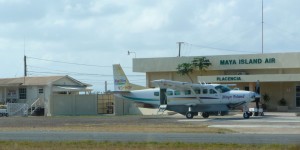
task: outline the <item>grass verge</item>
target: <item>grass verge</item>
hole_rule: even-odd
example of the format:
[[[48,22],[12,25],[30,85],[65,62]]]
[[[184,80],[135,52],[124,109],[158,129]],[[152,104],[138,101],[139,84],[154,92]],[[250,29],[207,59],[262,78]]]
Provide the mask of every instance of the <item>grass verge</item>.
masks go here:
[[[0,128],[0,131],[25,131],[23,130],[29,131],[27,130],[36,131],[62,131],[95,132],[130,132],[163,133],[233,133],[233,131],[228,129],[218,128],[210,128],[205,125],[201,125],[187,124],[183,125],[179,124],[161,124],[153,125],[155,124],[145,125],[137,125],[115,124],[75,124],[77,125],[66,124],[66,125],[58,127],[4,127]]]

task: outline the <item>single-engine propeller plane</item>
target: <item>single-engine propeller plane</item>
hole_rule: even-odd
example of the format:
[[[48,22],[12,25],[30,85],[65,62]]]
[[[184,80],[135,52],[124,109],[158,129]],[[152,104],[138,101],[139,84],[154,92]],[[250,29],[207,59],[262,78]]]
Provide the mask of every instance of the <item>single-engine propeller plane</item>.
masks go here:
[[[162,111],[168,110],[176,112],[186,116],[186,118],[191,119],[195,116],[197,116],[198,112],[202,112],[202,118],[208,118],[210,112],[228,111],[228,110],[239,106],[243,106],[243,116],[246,120],[252,115],[248,108],[248,103],[252,101],[259,96],[257,93],[250,91],[235,90],[231,90],[228,86],[220,84],[197,84],[186,82],[167,80],[162,79],[151,81],[157,88],[144,89],[140,90],[131,90],[132,86],[129,82],[124,72],[119,64],[113,65],[114,79],[115,93],[120,94],[121,97],[134,101],[134,102],[150,104],[159,108],[159,112],[164,112]]]

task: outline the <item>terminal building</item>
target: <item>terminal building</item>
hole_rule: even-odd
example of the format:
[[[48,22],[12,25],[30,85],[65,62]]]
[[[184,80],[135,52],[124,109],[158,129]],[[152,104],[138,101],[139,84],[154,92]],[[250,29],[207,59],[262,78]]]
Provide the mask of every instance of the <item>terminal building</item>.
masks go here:
[[[191,82],[188,76],[183,76],[177,73],[177,69],[178,64],[189,63],[195,58],[202,57],[206,57],[211,63],[211,64],[206,71],[195,70],[190,75],[194,82],[203,83],[211,83],[234,84],[236,89],[254,91],[257,83],[259,83],[260,87],[261,99],[263,99],[263,96],[268,95],[270,99],[268,103],[266,103],[268,111],[300,111],[300,52],[291,52],[289,53],[277,53],[255,54],[231,55],[201,56],[177,57],[146,58],[133,58],[133,72],[141,72],[146,73],[146,83],[147,87],[154,87],[151,83],[152,80],[163,79]],[[284,99],[287,105],[279,108],[279,101]]]

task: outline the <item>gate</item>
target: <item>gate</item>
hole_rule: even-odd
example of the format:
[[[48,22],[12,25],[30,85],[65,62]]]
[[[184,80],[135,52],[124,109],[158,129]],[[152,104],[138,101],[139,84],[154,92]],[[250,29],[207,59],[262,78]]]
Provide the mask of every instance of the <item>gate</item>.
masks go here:
[[[114,95],[112,94],[99,94],[98,93],[97,98],[98,114],[114,114]]]

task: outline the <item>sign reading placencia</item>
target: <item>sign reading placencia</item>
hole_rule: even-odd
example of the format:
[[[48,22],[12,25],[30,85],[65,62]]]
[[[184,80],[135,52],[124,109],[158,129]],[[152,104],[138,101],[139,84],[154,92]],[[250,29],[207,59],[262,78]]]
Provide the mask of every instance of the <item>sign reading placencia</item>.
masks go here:
[[[255,58],[253,59],[234,59],[224,60],[220,60],[220,65],[235,65],[239,64],[243,65],[245,64],[247,65],[250,64],[248,65],[253,64],[263,64],[261,63],[268,64],[272,64],[276,63],[276,59],[274,58],[269,58],[263,59],[259,58]]]
[[[241,77],[239,76],[233,76],[231,77],[217,77],[216,80],[219,81],[241,81]]]

